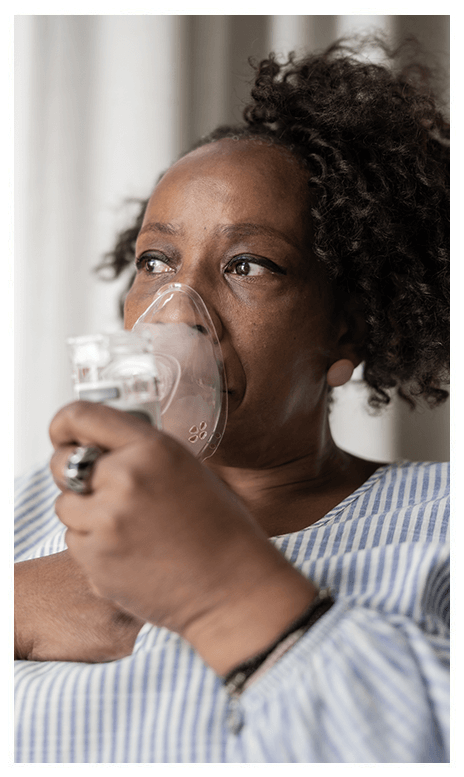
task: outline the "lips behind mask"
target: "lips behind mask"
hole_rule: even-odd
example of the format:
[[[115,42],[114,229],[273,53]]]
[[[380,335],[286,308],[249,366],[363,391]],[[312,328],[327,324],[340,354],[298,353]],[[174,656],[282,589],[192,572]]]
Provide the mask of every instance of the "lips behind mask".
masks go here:
[[[158,388],[161,411],[162,429],[177,439],[202,461],[212,455],[221,441],[227,420],[227,393],[222,355],[217,335],[213,323],[205,305],[199,294],[186,285],[174,283],[161,288],[148,308],[135,323],[133,331],[148,334],[152,344],[158,375]]]

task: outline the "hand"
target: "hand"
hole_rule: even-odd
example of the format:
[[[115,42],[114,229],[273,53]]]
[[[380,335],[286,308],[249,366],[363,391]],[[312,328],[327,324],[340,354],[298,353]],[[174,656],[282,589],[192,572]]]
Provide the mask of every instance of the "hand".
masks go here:
[[[56,502],[56,512],[68,529],[66,539],[70,552],[85,571],[99,595],[109,598],[140,619],[165,627],[185,636],[217,671],[224,672],[240,661],[266,647],[310,602],[317,592],[313,585],[296,571],[272,545],[240,500],[211,472],[174,439],[136,418],[106,406],[77,401],[63,408],[52,421],[50,432],[55,451],[52,461],[52,471],[59,488],[66,489],[62,476],[66,460],[76,445],[98,445],[104,452],[95,463],[92,474],[90,495],[80,495],[64,490]]]
[[[92,590],[85,576],[68,552],[64,551],[50,556],[19,562],[15,566],[15,659],[24,659],[40,661],[80,661],[89,663],[111,661],[131,654],[138,631],[144,625],[142,621],[124,612],[111,602],[96,595]]]

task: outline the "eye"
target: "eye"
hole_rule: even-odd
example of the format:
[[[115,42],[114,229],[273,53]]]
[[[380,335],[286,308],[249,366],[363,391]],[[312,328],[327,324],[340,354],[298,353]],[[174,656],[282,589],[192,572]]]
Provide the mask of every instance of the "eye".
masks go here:
[[[173,268],[170,266],[168,258],[162,254],[146,253],[136,259],[135,264],[138,271],[144,271],[149,274],[155,275],[168,272],[172,272]]]
[[[251,261],[247,259],[242,259],[234,264],[234,267],[230,268],[230,272],[235,272],[235,274],[242,276],[254,276],[262,274],[265,272],[265,268],[257,263]]]
[[[237,257],[227,265],[226,272],[243,277],[254,277],[263,275],[270,272],[273,273],[285,274],[285,270],[271,261],[266,259],[243,255],[238,257]]]

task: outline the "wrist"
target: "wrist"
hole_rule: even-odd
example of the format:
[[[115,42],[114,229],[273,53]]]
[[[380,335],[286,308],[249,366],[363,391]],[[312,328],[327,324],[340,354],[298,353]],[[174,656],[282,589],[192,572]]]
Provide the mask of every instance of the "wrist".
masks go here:
[[[258,573],[256,563],[248,575],[243,567],[237,575],[236,588],[221,605],[206,613],[191,624],[183,635],[208,664],[220,675],[224,676],[238,665],[268,648],[308,607],[318,594],[316,586],[288,563],[282,555],[269,546],[279,556],[267,560]]]
[[[329,589],[319,590],[317,595],[306,610],[283,633],[279,635],[278,639],[265,650],[232,669],[224,678],[224,683],[227,690],[232,696],[237,696],[275,665],[283,655],[295,645],[299,640],[313,625],[323,615],[333,606],[334,600]]]

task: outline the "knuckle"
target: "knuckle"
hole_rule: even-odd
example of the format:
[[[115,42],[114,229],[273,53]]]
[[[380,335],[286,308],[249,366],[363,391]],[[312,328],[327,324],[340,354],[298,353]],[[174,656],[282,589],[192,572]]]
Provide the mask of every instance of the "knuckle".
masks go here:
[[[137,472],[136,463],[131,461],[121,461],[117,459],[107,463],[108,470],[111,467],[109,474],[114,490],[110,496],[112,504],[116,505],[120,505],[133,494],[137,487]],[[103,468],[103,461],[99,464]]]
[[[58,410],[49,425],[49,434],[52,441],[56,438],[59,438],[61,429],[65,426],[68,421],[72,423],[78,422],[80,418],[82,418],[84,414],[88,414],[90,406],[94,403],[86,402],[79,400],[75,400],[65,405]]]
[[[150,457],[149,461],[158,461],[166,464],[172,466],[180,465],[187,457],[188,453],[182,444],[174,438],[166,434],[161,434],[147,441],[147,453]]]
[[[119,490],[106,500],[96,514],[96,519],[93,532],[94,540],[99,549],[99,552],[103,554],[107,553],[111,554],[115,552],[123,540],[126,535],[127,524],[131,514],[130,506],[123,493]]]
[[[137,454],[134,460],[132,471],[132,481],[127,483],[128,488],[127,493],[133,493],[148,487],[162,490],[165,483],[170,482],[173,475],[183,469],[188,453],[178,441],[166,435],[144,440],[137,447]]]
[[[56,498],[54,508],[55,506],[55,511],[58,517],[62,520],[63,512],[63,501],[66,495],[62,493]]]
[[[50,465],[49,463],[51,473],[56,483],[58,484],[58,480],[62,479],[61,455],[58,451],[54,451],[56,452],[51,456],[50,461]]]

